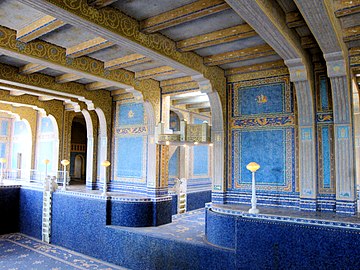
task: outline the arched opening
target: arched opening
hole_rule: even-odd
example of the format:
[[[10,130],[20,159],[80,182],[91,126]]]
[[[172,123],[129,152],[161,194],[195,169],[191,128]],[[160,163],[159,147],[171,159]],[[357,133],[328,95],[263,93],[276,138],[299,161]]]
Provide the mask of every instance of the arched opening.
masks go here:
[[[77,113],[72,121],[71,132],[71,140],[70,163],[70,185],[74,185],[85,184],[86,180],[86,171],[82,169],[86,167],[87,142],[87,135],[86,122],[84,117],[81,113]]]
[[[85,160],[83,156],[78,154],[78,155],[75,156],[74,167],[74,174],[73,178],[76,179],[84,179],[85,177]]]
[[[58,126],[54,117],[50,115],[46,116],[41,113],[38,113],[37,143],[36,156],[36,172],[33,176],[37,175],[39,176],[34,178],[40,178],[46,174],[52,176],[57,176],[58,164],[59,142],[59,133]],[[45,164],[44,160],[49,160],[49,164]]]
[[[104,161],[107,160],[107,149],[108,145],[107,130],[106,119],[104,113],[100,108],[96,108],[95,111],[97,114],[99,122],[98,134],[97,161],[97,181],[103,182],[105,178],[105,168],[100,164]]]
[[[31,130],[29,122],[24,119],[22,120],[15,120],[13,123],[13,128],[11,148],[10,157],[8,166],[9,172],[8,178],[15,179],[29,179],[30,174],[31,162],[32,138]]]

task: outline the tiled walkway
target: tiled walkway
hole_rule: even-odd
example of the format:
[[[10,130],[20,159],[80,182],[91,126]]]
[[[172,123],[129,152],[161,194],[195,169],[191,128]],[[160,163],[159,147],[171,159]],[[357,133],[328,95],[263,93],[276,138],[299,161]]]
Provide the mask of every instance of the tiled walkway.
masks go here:
[[[42,242],[36,239],[17,233],[14,234],[0,235],[0,269],[15,270],[57,270],[80,269],[100,269],[104,270],[121,269],[127,269],[101,261],[67,249]]]

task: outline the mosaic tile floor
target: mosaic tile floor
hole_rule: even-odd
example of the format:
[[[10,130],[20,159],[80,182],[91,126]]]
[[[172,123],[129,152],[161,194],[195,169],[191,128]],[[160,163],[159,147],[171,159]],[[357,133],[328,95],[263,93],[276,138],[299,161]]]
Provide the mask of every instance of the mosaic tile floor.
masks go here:
[[[163,225],[156,227],[148,227],[134,228],[115,226],[111,226],[111,227],[132,232],[138,233],[171,240],[180,241],[190,242],[196,244],[205,245],[207,243],[204,237],[205,235],[205,212],[204,208],[199,210],[190,211],[180,215],[174,215],[172,219],[172,223]]]
[[[67,249],[44,243],[36,239],[17,233],[14,234],[0,235],[0,269],[15,270],[56,270],[79,269],[100,269],[104,270],[121,269],[127,269],[98,260]]]

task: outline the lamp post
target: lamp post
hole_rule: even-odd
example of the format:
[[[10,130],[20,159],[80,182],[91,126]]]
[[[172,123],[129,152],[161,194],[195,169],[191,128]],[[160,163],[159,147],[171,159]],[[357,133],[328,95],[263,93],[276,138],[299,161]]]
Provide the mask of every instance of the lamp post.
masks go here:
[[[108,165],[109,167],[111,163],[107,160],[103,161],[100,165],[104,167],[104,178],[103,191],[102,196],[107,196],[107,172],[106,172]]]
[[[62,164],[64,168],[63,173],[64,174],[63,177],[63,185],[62,190],[64,190],[65,192],[66,188],[66,166],[70,164],[69,160],[64,159],[64,160],[61,161],[61,165]]]
[[[255,172],[260,168],[260,165],[255,162],[250,162],[246,167],[252,174],[252,191],[251,204],[252,206],[250,210],[249,208],[249,213],[254,214],[255,214],[259,213],[259,209],[256,208],[257,199],[256,196],[255,176]]]
[[[47,176],[47,167],[50,162],[50,160],[46,159],[42,162],[44,163],[46,167],[45,168],[45,179]]]
[[[1,173],[0,184],[3,184],[4,174],[4,167],[6,162],[7,162],[6,158],[0,158],[1,168]]]

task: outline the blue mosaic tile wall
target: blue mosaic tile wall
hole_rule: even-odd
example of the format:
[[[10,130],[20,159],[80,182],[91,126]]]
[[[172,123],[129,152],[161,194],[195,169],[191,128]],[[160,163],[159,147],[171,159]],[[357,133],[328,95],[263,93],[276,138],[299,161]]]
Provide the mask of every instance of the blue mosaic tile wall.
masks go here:
[[[228,248],[235,249],[236,255],[236,269],[360,269],[360,250],[358,246],[360,242],[360,235],[358,230],[354,229],[320,226],[321,225],[301,224],[293,222],[284,222],[221,214],[210,211],[207,211],[206,224],[207,239],[214,244]]]
[[[0,212],[1,216],[0,227],[0,234],[4,234],[11,233],[19,231],[19,196],[20,188],[2,187],[0,190]]]
[[[228,134],[230,158],[228,165],[228,173],[230,177],[227,186],[227,191],[225,198],[225,203],[250,203],[250,198],[246,193],[250,194],[252,177],[251,172],[246,169],[246,165],[251,162],[256,162],[261,165],[256,174],[257,191],[269,195],[262,203],[272,205],[281,202],[287,203],[282,199],[278,198],[296,194],[295,176],[296,160],[295,154],[296,142],[293,93],[288,77],[284,76],[229,84],[231,96],[228,120],[229,130]],[[233,192],[242,191],[241,198],[234,199]]]
[[[205,191],[193,192],[187,193],[187,207],[186,205],[187,211],[197,210],[196,209],[204,208],[206,203],[212,202],[211,201],[211,190],[207,190],[209,191]],[[177,214],[177,195],[172,195],[172,215],[173,215]]]
[[[124,227],[110,226],[106,226],[106,200],[65,195],[60,193],[55,193],[53,199],[53,211],[52,244],[62,246],[105,261],[117,264],[130,269],[154,269],[185,270],[192,269],[192,270],[209,269],[209,265],[213,269],[235,269],[235,252],[214,247],[210,245],[192,245],[184,241],[177,241],[164,238],[155,237],[146,233],[141,233],[138,228],[124,229]]]
[[[22,187],[20,190],[20,210],[19,217],[20,215],[19,221],[20,220],[19,226],[20,232],[25,234],[36,238],[41,239],[42,229],[42,213],[43,195],[42,191],[24,188]]]
[[[334,139],[334,127],[333,120],[332,101],[330,83],[325,72],[315,72],[316,91],[315,95],[316,105],[317,143],[318,153],[317,157],[318,169],[317,173],[318,177],[318,209],[322,211],[334,211],[336,202],[335,193],[335,181],[334,176],[335,174],[334,169],[335,165],[334,156],[334,147],[333,143]]]
[[[114,147],[113,154],[114,158],[113,159],[112,179],[113,183],[109,185],[110,189],[116,188],[118,190],[122,187],[127,188],[126,186],[134,183],[146,186],[146,168],[147,146],[147,135],[146,116],[144,112],[144,108],[142,103],[122,103],[118,102],[116,105],[116,109],[113,142]],[[144,193],[140,188],[138,193]]]

